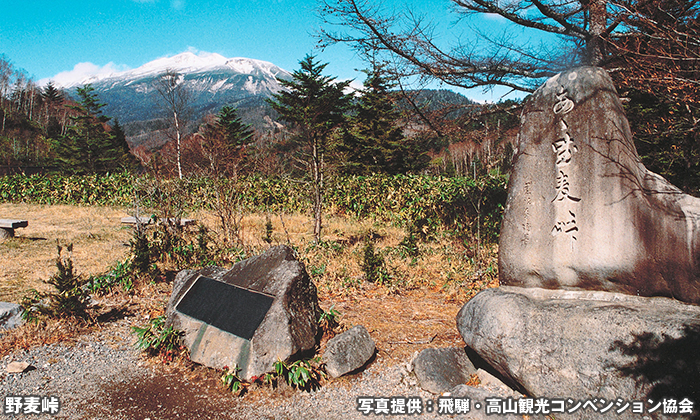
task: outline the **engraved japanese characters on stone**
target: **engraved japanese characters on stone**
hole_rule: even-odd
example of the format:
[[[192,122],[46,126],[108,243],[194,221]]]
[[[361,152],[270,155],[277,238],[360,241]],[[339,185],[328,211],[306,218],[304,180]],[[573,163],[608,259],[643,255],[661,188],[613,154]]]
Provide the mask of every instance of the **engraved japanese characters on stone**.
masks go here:
[[[575,235],[578,230],[575,214],[571,204],[581,202],[580,198],[572,195],[570,175],[567,167],[572,163],[574,155],[578,150],[573,138],[569,135],[567,122],[562,118],[574,109],[574,103],[568,96],[564,89],[561,85],[556,95],[557,101],[553,107],[553,113],[561,118],[559,122],[560,135],[552,144],[552,149],[555,154],[555,164],[557,171],[555,182],[555,195],[552,201],[556,207],[557,218],[551,232],[555,236],[561,233],[569,235],[573,241],[577,240]]]

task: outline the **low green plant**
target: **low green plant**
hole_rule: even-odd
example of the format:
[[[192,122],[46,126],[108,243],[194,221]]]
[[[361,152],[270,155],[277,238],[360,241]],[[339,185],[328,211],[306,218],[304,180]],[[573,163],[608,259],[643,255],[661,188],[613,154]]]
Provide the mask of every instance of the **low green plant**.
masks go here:
[[[137,335],[137,339],[136,346],[140,349],[145,351],[152,355],[161,355],[167,357],[171,356],[176,352],[181,349],[180,342],[180,338],[183,333],[173,328],[173,326],[165,327],[165,315],[150,319],[148,323],[143,327],[131,326],[132,332]]]
[[[266,215],[265,235],[263,239],[266,243],[271,244],[273,240],[272,236],[273,232],[273,226],[269,214]]]
[[[21,303],[25,310],[23,318],[29,320],[37,320],[41,315],[56,318],[76,317],[85,320],[89,319],[90,296],[85,286],[87,281],[75,273],[72,258],[73,245],[71,244],[66,247],[68,251],[68,256],[64,258],[62,254],[62,247],[57,245],[58,256],[55,261],[58,272],[45,282],[53,286],[55,291],[43,293],[33,289],[23,298]]]
[[[321,379],[325,377],[320,365],[320,356],[310,359],[300,359],[290,363],[280,360],[274,363],[275,374],[279,377],[283,378],[287,384],[295,388],[305,390],[315,390],[319,388]]]
[[[86,286],[88,291],[93,294],[102,295],[106,294],[112,291],[114,287],[119,286],[125,291],[132,291],[134,286],[132,274],[132,261],[127,258],[126,260],[117,262],[107,273],[100,275],[90,277],[87,282]]]
[[[390,284],[390,277],[383,257],[381,252],[375,250],[374,244],[368,235],[363,248],[363,260],[361,266],[361,268],[365,274],[366,280],[372,283],[386,284]]]
[[[233,393],[237,393],[239,396],[243,395],[246,391],[249,383],[245,381],[238,376],[241,369],[235,364],[232,368],[224,367],[224,372],[220,378],[220,379],[226,388]]]
[[[407,234],[401,241],[398,245],[398,251],[399,255],[403,258],[409,257],[415,259],[419,256],[420,251],[418,245],[418,235],[416,227],[412,227]]]
[[[326,271],[327,266],[325,265],[327,264],[323,264],[319,266],[309,265],[309,273],[313,279],[314,278],[322,277]]]
[[[318,323],[319,327],[325,334],[329,333],[333,331],[340,326],[338,319],[339,319],[341,315],[339,311],[334,308],[335,305],[333,305],[326,311],[322,311],[319,317]]]

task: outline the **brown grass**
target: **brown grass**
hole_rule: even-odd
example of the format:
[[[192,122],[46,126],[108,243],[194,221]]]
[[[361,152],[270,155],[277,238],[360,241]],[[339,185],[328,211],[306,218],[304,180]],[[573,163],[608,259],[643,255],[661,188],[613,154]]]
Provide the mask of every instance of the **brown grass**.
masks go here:
[[[8,218],[29,220],[28,227],[15,230],[15,238],[0,242],[0,255],[2,261],[0,271],[0,300],[18,302],[28,289],[33,288],[44,292],[50,288],[42,282],[56,272],[55,260],[57,256],[57,240],[61,245],[74,244],[73,257],[76,272],[85,275],[99,274],[106,271],[110,265],[125,257],[128,250],[128,242],[131,232],[120,224],[120,218],[129,215],[124,209],[104,207],[83,207],[64,205],[43,206],[39,205],[1,203],[0,208],[0,218]]]
[[[428,347],[443,347],[464,345],[455,327],[455,316],[463,304],[480,289],[497,286],[496,259],[497,248],[493,245],[479,250],[443,232],[435,240],[419,242],[420,253],[415,259],[402,254],[399,244],[408,233],[403,229],[368,220],[363,221],[331,216],[324,218],[323,244],[313,244],[312,221],[307,215],[269,214],[273,227],[272,244],[265,243],[266,214],[252,214],[243,216],[239,235],[247,256],[256,255],[271,245],[287,244],[295,248],[318,287],[322,308],[327,310],[332,306],[341,313],[341,321],[345,329],[358,324],[364,325],[376,341],[379,352],[377,359],[380,363],[406,361],[415,351]],[[0,269],[0,300],[18,302],[28,289],[49,290],[43,282],[55,273],[56,239],[62,244],[74,243],[73,259],[77,272],[84,275],[99,274],[127,256],[131,229],[120,224],[120,218],[131,214],[130,208],[84,207],[63,205],[49,206],[0,203],[0,218],[29,219],[29,226],[16,232],[17,237],[0,243],[2,262]],[[161,312],[169,294],[169,285],[165,283],[154,284],[144,283],[130,296],[118,293],[100,299],[103,313],[119,308],[146,315]],[[379,285],[365,282],[362,266],[364,239],[370,232],[373,236],[375,248],[384,256],[390,277],[389,284]],[[4,349],[51,341],[56,334],[44,337],[36,327],[27,326],[21,335],[37,335],[36,339],[5,337],[0,344]],[[224,237],[214,212],[199,211],[186,216],[197,219],[211,230],[220,241]]]

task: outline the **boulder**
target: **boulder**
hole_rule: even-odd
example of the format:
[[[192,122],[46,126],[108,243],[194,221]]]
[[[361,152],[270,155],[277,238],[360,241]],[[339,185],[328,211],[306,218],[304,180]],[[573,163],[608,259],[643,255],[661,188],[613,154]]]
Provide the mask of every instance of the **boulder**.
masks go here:
[[[247,380],[272,370],[276,360],[285,360],[298,353],[313,349],[316,343],[317,323],[320,312],[316,289],[301,262],[297,260],[291,248],[281,245],[270,249],[263,254],[240,262],[228,270],[217,267],[209,267],[199,270],[184,270],[177,275],[167,310],[167,324],[183,332],[183,342],[190,352],[191,360],[209,367],[220,368],[237,366],[241,369],[238,375]]]
[[[373,356],[375,352],[375,344],[365,327],[361,325],[358,325],[332,338],[327,342],[325,351],[322,358],[326,366],[326,372],[332,377],[338,377],[355,370],[366,364]]]
[[[425,390],[435,394],[439,394],[448,391],[458,385],[467,383],[470,379],[470,375],[475,374],[477,370],[467,356],[464,348],[429,348],[420,352],[413,361],[413,371],[421,387]]]
[[[537,288],[502,287],[481,291],[461,309],[457,317],[457,326],[467,345],[505,377],[515,383],[531,397],[563,398],[581,401],[585,399],[639,401],[647,404],[670,396],[678,402],[687,399],[700,402],[700,358],[696,355],[700,344],[700,307],[661,297],[647,298],[607,292],[552,290]],[[628,410],[618,418],[640,418]],[[577,418],[586,418],[587,413],[583,412]]]
[[[532,95],[524,107],[499,243],[499,272],[501,285],[549,288],[599,290],[646,296],[665,296],[692,303],[700,303],[700,199],[685,194],[658,175],[647,170],[640,161],[623,108],[611,80],[603,69],[584,67],[562,73],[550,79]]]
[[[14,303],[6,302],[0,302],[0,329],[9,329],[14,328],[24,323],[22,316],[24,312],[24,308],[18,304]]]
[[[491,373],[483,369],[479,368],[476,372],[481,387],[485,389],[493,392],[497,395],[508,397],[512,397],[516,398],[521,395],[515,391],[497,377]]]

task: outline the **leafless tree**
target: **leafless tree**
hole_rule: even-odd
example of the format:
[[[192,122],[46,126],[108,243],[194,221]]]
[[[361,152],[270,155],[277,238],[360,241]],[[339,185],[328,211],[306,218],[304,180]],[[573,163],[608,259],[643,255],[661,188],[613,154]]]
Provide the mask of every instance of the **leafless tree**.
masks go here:
[[[177,72],[172,70],[168,70],[155,80],[154,87],[158,93],[161,99],[161,104],[168,114],[171,124],[171,130],[168,135],[176,142],[177,167],[179,179],[183,179],[182,164],[182,141],[187,124],[190,112],[190,103],[191,95],[184,83],[183,77]]]
[[[397,76],[417,76],[442,80],[449,85],[466,88],[500,85],[531,93],[545,78],[576,65],[591,65],[610,67],[620,46],[635,36],[642,35],[652,39],[661,32],[648,32],[655,15],[679,13],[694,20],[697,28],[698,0],[451,0],[457,15],[484,14],[498,15],[512,24],[550,36],[554,44],[532,46],[525,44],[514,35],[505,33],[501,36],[481,33],[481,38],[489,48],[479,48],[456,41],[451,47],[440,46],[434,36],[434,27],[409,10],[402,13],[385,14],[381,4],[370,0],[322,0],[321,14],[326,24],[320,34],[321,44],[348,43],[361,55],[376,60],[376,54],[384,54]],[[672,30],[664,30],[663,36],[680,39],[689,34]]]

